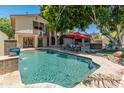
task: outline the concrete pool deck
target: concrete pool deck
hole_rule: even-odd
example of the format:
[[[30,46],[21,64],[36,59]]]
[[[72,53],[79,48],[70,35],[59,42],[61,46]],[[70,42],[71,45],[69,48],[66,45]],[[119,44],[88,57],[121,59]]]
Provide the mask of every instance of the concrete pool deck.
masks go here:
[[[110,61],[102,57],[95,55],[85,54],[79,53],[75,53],[68,51],[61,50],[57,49],[53,49],[56,50],[63,52],[67,52],[75,55],[91,58],[93,61],[95,63],[100,65],[100,68],[99,68],[95,71],[88,77],[87,82],[83,82],[83,81],[76,85],[74,88],[84,88],[88,87],[86,88],[99,87],[124,87],[124,81],[123,83],[124,73],[124,66],[123,66],[113,63]],[[29,85],[25,85],[21,83],[21,80],[19,71],[16,71],[2,75],[0,75],[0,87],[9,87],[26,88],[61,88],[63,87],[55,84],[47,83],[42,83]],[[102,79],[101,81],[99,80],[93,80],[96,79]],[[103,79],[108,79],[108,81],[107,81]],[[34,50],[32,49],[27,49],[30,50]],[[110,81],[114,80],[113,81],[113,82]],[[49,48],[52,49],[54,48]],[[112,80],[109,80],[110,79]],[[98,82],[99,81],[101,82]],[[111,83],[108,83],[109,82]],[[113,83],[114,82],[116,83]],[[103,83],[105,84],[102,84]]]

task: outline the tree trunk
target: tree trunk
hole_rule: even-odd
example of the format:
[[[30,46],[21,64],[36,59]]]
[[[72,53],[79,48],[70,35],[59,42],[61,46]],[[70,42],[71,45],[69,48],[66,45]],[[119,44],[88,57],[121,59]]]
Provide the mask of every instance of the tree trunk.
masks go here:
[[[58,38],[57,36],[57,43],[59,46],[59,41],[62,34],[61,33],[60,31]]]
[[[55,46],[59,45],[57,43],[57,32],[55,30],[54,34],[55,40]]]
[[[105,36],[115,45],[117,45],[117,41],[113,39],[113,38],[108,35]]]
[[[118,48],[121,49],[122,47],[122,42],[120,33],[121,29],[121,25],[117,25],[117,34],[118,44]]]

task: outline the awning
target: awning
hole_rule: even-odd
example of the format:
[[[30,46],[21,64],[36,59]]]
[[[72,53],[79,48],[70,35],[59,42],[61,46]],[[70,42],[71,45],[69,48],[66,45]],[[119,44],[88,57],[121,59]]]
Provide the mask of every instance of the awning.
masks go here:
[[[78,32],[72,32],[74,33],[65,34],[64,37],[69,38],[78,38],[88,40],[90,40],[90,37],[88,35],[82,34]]]

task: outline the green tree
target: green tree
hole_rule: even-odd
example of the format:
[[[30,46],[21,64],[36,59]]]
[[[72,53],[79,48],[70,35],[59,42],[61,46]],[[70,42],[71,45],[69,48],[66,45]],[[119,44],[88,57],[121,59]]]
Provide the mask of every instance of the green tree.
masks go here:
[[[14,31],[12,29],[11,24],[9,19],[5,18],[0,18],[0,31],[4,32],[9,38],[12,38],[14,35]]]
[[[53,6],[49,5],[47,6],[41,6],[41,11],[40,15],[42,16],[49,21],[49,26],[48,24],[49,31],[56,31],[60,33],[60,35],[68,31],[69,30],[71,30],[75,28],[73,27],[78,27],[82,29],[82,30],[87,27],[88,24],[91,23],[91,19],[90,21],[89,18],[84,18],[88,16],[83,16],[84,14],[83,9],[85,8],[82,6],[66,6],[62,5],[64,6],[59,5]]]
[[[100,32],[108,38],[109,38],[110,41],[121,48],[122,46],[122,39],[121,37],[124,31],[124,6],[85,6],[76,6],[70,5],[72,6],[44,6],[40,9],[42,9],[41,13],[44,17],[45,18],[49,21],[49,27],[50,27],[52,31],[65,32],[69,29],[71,29],[71,30],[75,27],[81,28],[82,30],[83,32],[84,30],[84,29],[88,27],[89,24],[93,23],[97,25],[100,30]]]
[[[85,14],[84,11],[85,7],[83,6],[76,6],[70,5],[72,6],[67,5],[69,6],[56,5],[56,6],[49,5],[47,6],[41,6],[41,16],[42,16],[49,21],[50,28],[52,31],[56,29],[56,31],[60,32],[63,31],[61,32],[68,30],[68,29],[71,30],[75,27],[78,27],[82,29],[82,30],[88,26],[92,21],[87,18],[88,17],[83,14]]]
[[[122,48],[122,38],[121,38],[124,31],[123,28],[124,30],[124,6],[88,6],[88,11],[86,15],[89,15],[91,20],[93,21],[93,23],[97,24],[98,28],[99,28],[101,33],[107,37],[108,37],[111,42],[120,48]]]

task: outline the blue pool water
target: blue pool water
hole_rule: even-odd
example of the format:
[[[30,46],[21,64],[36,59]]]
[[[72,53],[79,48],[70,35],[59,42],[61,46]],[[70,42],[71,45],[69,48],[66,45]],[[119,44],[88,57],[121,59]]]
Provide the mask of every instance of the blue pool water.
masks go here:
[[[39,50],[25,51],[21,53],[20,57],[19,67],[22,83],[27,84],[31,84],[47,82],[56,84],[60,85],[64,87],[72,87],[76,85],[78,83],[83,80],[100,66],[96,65],[98,64],[93,63],[91,59],[83,57],[81,57],[70,54],[57,51],[48,49],[44,49],[46,50]]]

